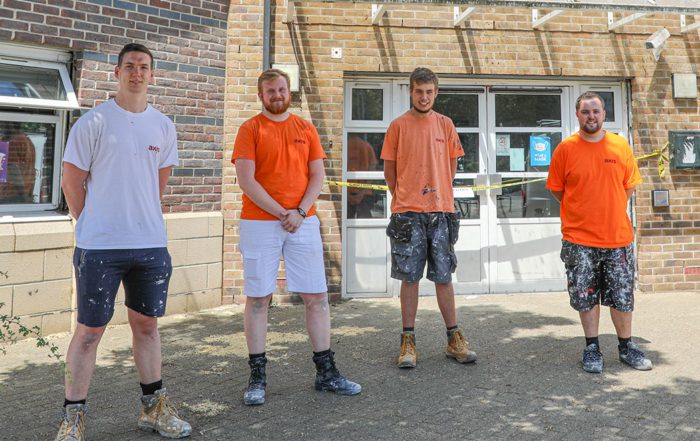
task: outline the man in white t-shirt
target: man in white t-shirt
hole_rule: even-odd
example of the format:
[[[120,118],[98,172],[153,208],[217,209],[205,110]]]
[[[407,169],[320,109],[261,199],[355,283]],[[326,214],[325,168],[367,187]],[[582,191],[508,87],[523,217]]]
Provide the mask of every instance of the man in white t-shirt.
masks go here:
[[[173,122],[147,103],[147,87],[153,79],[153,56],[145,46],[131,43],[122,48],[114,72],[119,84],[116,97],[96,107],[79,119],[71,129],[64,158],[62,188],[72,216],[76,219],[76,245],[74,257],[78,311],[77,324],[66,357],[64,418],[55,441],[83,440],[86,399],[95,364],[97,347],[114,311],[114,303],[120,283],[123,283],[129,323],[133,334],[133,353],[143,394],[138,428],[154,431],[167,438],[181,438],[191,435],[191,425],[180,418],[169,400],[161,378],[161,346],[156,317],[164,316],[169,282],[172,271],[160,201],[172,169],[178,162],[176,132]]]

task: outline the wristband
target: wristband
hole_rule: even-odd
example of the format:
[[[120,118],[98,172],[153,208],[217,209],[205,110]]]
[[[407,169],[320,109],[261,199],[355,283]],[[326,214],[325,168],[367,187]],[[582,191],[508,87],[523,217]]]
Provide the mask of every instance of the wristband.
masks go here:
[[[304,218],[308,217],[307,216],[307,212],[300,207],[299,207],[296,209],[300,215]]]

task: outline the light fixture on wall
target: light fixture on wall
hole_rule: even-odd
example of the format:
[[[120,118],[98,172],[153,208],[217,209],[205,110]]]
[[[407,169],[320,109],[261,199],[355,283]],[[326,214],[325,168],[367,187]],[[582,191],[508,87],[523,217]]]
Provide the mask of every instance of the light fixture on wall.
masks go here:
[[[698,97],[698,87],[697,76],[696,74],[680,73],[674,73],[672,76],[673,94],[673,98],[685,98],[694,99]]]
[[[661,52],[670,36],[670,32],[666,28],[662,28],[653,34],[646,40],[645,45],[646,48],[651,50],[656,60],[658,61],[660,57]]]
[[[290,89],[291,92],[300,92],[300,70],[298,64],[273,64],[272,68],[281,70],[289,75]]]

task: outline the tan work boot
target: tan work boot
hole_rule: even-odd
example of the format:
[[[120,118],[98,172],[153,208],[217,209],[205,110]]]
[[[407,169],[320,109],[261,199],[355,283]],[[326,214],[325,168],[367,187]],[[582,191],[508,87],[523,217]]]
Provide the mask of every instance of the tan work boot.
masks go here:
[[[166,438],[183,438],[189,436],[192,430],[189,423],[179,418],[177,412],[168,398],[166,388],[158,389],[153,395],[146,395],[141,398],[142,402],[142,410],[138,422],[138,427],[144,430],[149,430],[157,432],[162,436]]]
[[[86,409],[86,405],[82,404],[71,404],[64,407],[63,416],[63,420],[56,437],[54,441],[84,441],[84,424]]]
[[[401,348],[397,363],[399,368],[415,368],[417,361],[417,355],[415,343],[415,336],[414,332],[403,332],[401,340]]]
[[[446,356],[455,359],[461,363],[474,363],[477,359],[477,354],[469,349],[469,343],[467,342],[460,329],[456,329],[447,332],[448,338],[448,342],[446,350]]]

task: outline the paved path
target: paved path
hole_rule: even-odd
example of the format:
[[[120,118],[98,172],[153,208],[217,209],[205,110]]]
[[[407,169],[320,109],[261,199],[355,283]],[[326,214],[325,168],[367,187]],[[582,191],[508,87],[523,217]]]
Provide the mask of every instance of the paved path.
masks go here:
[[[280,306],[270,310],[268,382],[268,403],[260,407],[245,407],[241,400],[248,376],[241,307],[229,306],[194,314],[174,316],[162,320],[164,380],[182,415],[194,425],[193,440],[696,440],[700,440],[700,344],[700,293],[668,293],[638,295],[634,335],[656,364],[653,372],[636,372],[617,361],[616,338],[608,315],[601,322],[601,342],[607,365],[602,375],[588,374],[580,370],[580,354],[584,343],[577,317],[564,294],[528,294],[457,297],[460,322],[480,359],[476,365],[462,366],[444,357],[445,336],[439,313],[433,298],[422,298],[417,325],[419,367],[410,371],[398,370],[394,365],[399,345],[400,313],[398,300],[352,300],[333,306],[333,345],[341,372],[364,385],[364,392],[358,397],[341,397],[313,391],[313,369],[300,306]],[[7,356],[0,356],[0,440],[53,440],[63,398],[60,368],[27,340],[10,347]],[[90,392],[87,431],[89,440],[156,440],[157,436],[136,430],[139,390],[129,347],[131,335],[127,326],[114,326],[107,331],[101,345],[96,373]],[[51,337],[64,351],[70,335]]]

